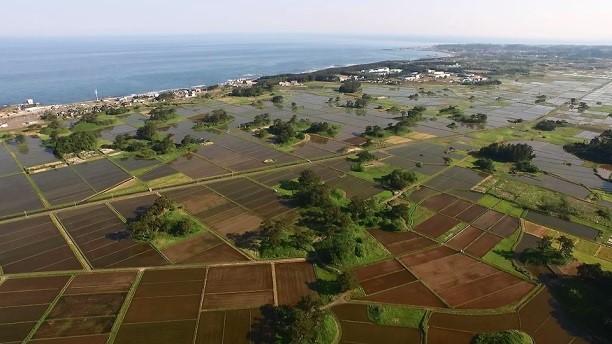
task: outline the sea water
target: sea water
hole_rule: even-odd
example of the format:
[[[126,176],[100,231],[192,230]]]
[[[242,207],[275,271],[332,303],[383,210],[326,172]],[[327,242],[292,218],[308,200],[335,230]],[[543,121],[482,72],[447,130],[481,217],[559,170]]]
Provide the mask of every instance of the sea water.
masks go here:
[[[96,88],[100,97],[120,96],[151,91],[220,83],[230,79],[284,73],[295,73],[332,67],[389,60],[406,60],[437,56],[441,54],[426,49],[426,43],[396,38],[311,35],[248,35],[227,34],[219,35],[148,37],[33,38],[0,38],[0,105],[21,103],[30,98],[43,104],[69,103],[94,99]]]

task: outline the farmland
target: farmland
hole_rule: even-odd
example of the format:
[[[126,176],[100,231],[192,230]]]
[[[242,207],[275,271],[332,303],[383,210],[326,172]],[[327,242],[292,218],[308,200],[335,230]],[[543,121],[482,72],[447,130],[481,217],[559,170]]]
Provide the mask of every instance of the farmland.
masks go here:
[[[561,145],[593,137],[594,124],[609,126],[595,111],[578,112],[568,104],[574,98],[606,101],[610,83],[585,69],[581,78],[549,69],[529,78],[518,76],[502,80],[502,84],[482,87],[430,82],[389,85],[364,82],[359,94],[339,94],[337,82],[308,82],[299,87],[275,87],[256,97],[235,97],[224,87],[189,102],[169,101],[162,104],[177,114],[168,121],[155,121],[157,131],[148,139],[135,137],[157,107],[148,103],[102,128],[80,123],[65,132],[101,131],[96,143],[98,150],[70,158],[55,155],[46,135],[31,129],[22,137],[8,135],[0,140],[0,343],[257,343],[253,329],[304,314],[316,316],[322,335],[331,343],[469,343],[482,332],[518,330],[541,343],[578,343],[590,337],[563,325],[563,300],[557,300],[549,283],[579,277],[581,263],[599,264],[604,271],[612,271],[610,182],[593,174],[598,165],[566,152]],[[476,165],[480,148],[496,142],[530,145],[534,153],[532,172],[518,171],[511,161],[491,161],[491,170]],[[216,110],[224,110],[233,120],[200,131],[202,117]],[[488,115],[486,123],[465,125],[446,113],[455,106],[468,117],[480,113]],[[541,119],[566,119],[570,124],[553,132],[541,132],[533,127]],[[392,129],[421,107],[421,117],[403,131]],[[343,105],[362,98],[365,92],[370,98],[362,109]],[[294,133],[283,143],[273,125]],[[127,148],[113,142],[117,134],[128,134]],[[265,114],[271,122],[260,127],[251,122]],[[545,103],[535,103],[542,91],[549,95]],[[323,123],[332,131],[309,131]],[[278,94],[284,99],[281,103],[270,102]]]

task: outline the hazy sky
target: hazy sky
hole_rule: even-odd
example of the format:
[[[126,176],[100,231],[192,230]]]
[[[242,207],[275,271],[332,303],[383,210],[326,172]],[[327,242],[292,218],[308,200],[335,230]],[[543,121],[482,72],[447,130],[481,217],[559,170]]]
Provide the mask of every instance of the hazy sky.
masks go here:
[[[399,0],[148,0],[1,0],[1,5],[0,36],[73,36],[94,35],[193,34],[227,32],[290,33],[393,34],[403,36],[452,37],[465,37],[485,40],[489,39],[537,41],[590,42],[612,43],[612,0],[429,0],[425,1]]]

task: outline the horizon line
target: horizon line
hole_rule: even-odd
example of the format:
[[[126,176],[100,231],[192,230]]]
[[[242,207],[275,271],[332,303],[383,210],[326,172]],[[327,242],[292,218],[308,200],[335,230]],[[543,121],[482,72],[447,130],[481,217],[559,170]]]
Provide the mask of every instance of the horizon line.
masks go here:
[[[344,37],[359,38],[378,38],[412,40],[417,40],[410,43],[437,44],[482,44],[505,45],[568,45],[591,46],[612,46],[612,39],[579,40],[575,39],[548,38],[500,37],[441,35],[420,35],[389,33],[357,33],[335,32],[326,33],[316,32],[251,32],[229,31],[227,32],[178,33],[133,33],[75,34],[23,35],[6,35],[0,34],[0,39],[25,39],[29,40],[38,39],[42,40],[49,39],[99,39],[110,38],[114,39],[145,38],[201,37],[220,35],[238,35],[251,38],[262,37],[287,38],[291,36],[304,36],[338,38]]]

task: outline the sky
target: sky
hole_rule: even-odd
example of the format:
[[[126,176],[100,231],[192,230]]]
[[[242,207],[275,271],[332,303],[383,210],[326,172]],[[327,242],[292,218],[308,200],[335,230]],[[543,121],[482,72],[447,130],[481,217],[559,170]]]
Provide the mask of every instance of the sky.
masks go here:
[[[155,0],[1,0],[0,5],[2,16],[0,23],[0,35],[9,37],[153,35],[234,33],[290,33],[392,35],[408,37],[426,37],[438,41],[510,42],[567,43],[612,43],[612,0],[429,0],[425,1],[399,0]]]

